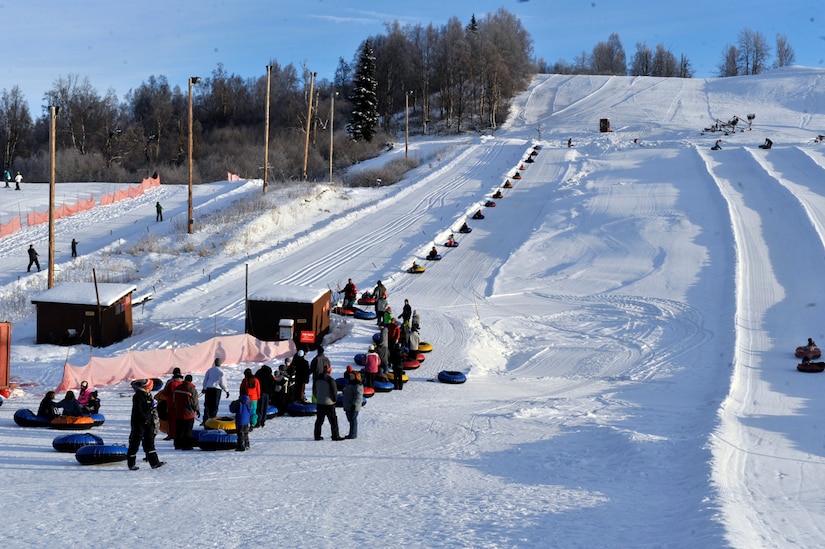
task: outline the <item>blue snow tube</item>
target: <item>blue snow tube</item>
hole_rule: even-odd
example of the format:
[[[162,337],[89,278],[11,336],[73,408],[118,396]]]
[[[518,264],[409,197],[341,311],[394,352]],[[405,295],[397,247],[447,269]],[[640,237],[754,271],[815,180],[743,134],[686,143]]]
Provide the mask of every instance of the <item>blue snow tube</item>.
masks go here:
[[[156,392],[161,390],[162,389],[164,385],[164,381],[162,379],[158,378],[152,378],[153,384],[152,391]]]
[[[364,364],[365,357],[365,353],[358,353],[354,355],[354,359],[353,359],[356,365],[363,366]]]
[[[354,318],[358,319],[367,320],[374,320],[378,317],[375,312],[362,309],[356,307],[352,309]]]
[[[455,371],[448,371],[444,370],[444,371],[439,372],[437,377],[440,382],[448,384],[461,384],[467,381],[466,375],[461,372]]]
[[[101,414],[97,413],[90,415],[94,422],[94,426],[98,426],[102,425],[105,421],[105,416]]]
[[[58,436],[54,438],[52,444],[54,449],[59,452],[74,453],[81,447],[92,445],[103,445],[104,443],[101,437],[88,433],[76,433]]]
[[[51,427],[51,421],[47,418],[38,416],[28,409],[19,409],[14,414],[13,418],[16,424],[23,427]]]
[[[393,390],[394,386],[392,382],[380,380],[375,380],[373,383],[373,387],[376,392],[389,392]]]
[[[105,464],[125,461],[127,458],[127,447],[120,445],[87,445],[77,449],[75,453],[75,457],[78,462],[83,465],[92,465]]]
[[[336,378],[335,380],[338,391],[343,391],[343,390],[346,386],[348,384],[348,380],[346,378],[342,377],[340,378]]]
[[[272,419],[276,417],[279,411],[277,407],[273,405],[269,405],[266,414],[266,418],[268,419]]]
[[[372,339],[375,344],[381,344],[382,340],[381,332],[378,332],[372,336]]]
[[[467,227],[466,229],[460,229],[459,232],[462,233],[467,234],[473,231],[471,227]]]
[[[317,413],[317,409],[315,403],[303,403],[299,401],[292,401],[287,407],[287,413],[292,416],[312,416]]]
[[[227,434],[226,432],[219,430],[210,430],[202,433],[198,439],[198,446],[205,451],[216,451],[233,449],[237,447],[237,434]]]

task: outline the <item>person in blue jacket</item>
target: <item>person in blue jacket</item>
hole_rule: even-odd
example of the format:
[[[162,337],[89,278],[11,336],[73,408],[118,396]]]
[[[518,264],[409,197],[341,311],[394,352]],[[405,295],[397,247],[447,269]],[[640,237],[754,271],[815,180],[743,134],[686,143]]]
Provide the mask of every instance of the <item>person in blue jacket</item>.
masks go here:
[[[239,399],[230,403],[229,411],[235,414],[235,419],[237,439],[236,451],[243,451],[250,449],[249,436],[249,431],[252,415],[252,409],[249,397],[244,390],[242,390]]]

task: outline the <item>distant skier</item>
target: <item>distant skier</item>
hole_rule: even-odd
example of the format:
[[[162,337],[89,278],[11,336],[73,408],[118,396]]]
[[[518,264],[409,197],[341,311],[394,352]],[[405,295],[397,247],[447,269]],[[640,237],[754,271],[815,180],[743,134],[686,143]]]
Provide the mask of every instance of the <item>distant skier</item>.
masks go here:
[[[4,170],[4,174],[5,188],[10,188],[10,182],[12,178],[10,173],[8,169]]]
[[[162,214],[163,208],[159,201],[157,201],[156,204],[156,221],[163,221],[163,216]]]
[[[720,138],[719,141],[718,139],[713,147],[711,147],[711,150],[722,150],[721,144],[722,140]]]
[[[71,255],[72,259],[77,257],[77,246],[78,242],[73,238],[71,242]]]
[[[17,171],[17,173],[14,180],[15,180],[15,190],[20,190],[20,183],[21,183],[23,179],[22,175],[20,171]]]
[[[771,149],[772,147],[772,141],[769,139],[767,137],[764,143],[765,144],[760,145],[759,148],[764,149]]]

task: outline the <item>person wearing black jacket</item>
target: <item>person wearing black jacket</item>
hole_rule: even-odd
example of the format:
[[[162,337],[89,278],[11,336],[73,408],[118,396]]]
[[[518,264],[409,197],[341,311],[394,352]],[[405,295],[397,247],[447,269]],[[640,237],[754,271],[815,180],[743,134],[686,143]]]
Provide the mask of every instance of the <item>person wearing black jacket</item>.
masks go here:
[[[309,381],[311,372],[309,363],[305,357],[305,351],[299,350],[293,358],[291,366],[294,370],[295,380],[294,389],[294,393],[292,397],[292,401],[306,402],[305,397],[306,385]]]
[[[155,469],[165,465],[165,462],[159,460],[155,447],[155,437],[157,430],[157,416],[151,391],[153,384],[151,378],[133,381],[132,386],[135,391],[132,408],[131,419],[131,431],[129,437],[129,445],[127,451],[127,465],[130,470],[138,470],[139,468],[136,464],[136,460],[138,448],[142,444],[147,459],[151,467]]]
[[[275,390],[275,383],[271,366],[264,365],[256,371],[255,376],[258,379],[260,387],[260,394],[258,420],[256,427],[264,427],[266,422],[269,403]]]

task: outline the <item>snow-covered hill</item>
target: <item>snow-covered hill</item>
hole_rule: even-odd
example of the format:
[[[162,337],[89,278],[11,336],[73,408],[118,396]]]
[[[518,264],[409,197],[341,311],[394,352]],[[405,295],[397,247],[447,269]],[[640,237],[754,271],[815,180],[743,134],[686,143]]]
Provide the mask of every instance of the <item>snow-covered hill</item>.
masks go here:
[[[89,279],[92,269],[112,280],[129,280],[154,298],[134,310],[135,336],[106,349],[34,345],[35,319],[28,300],[46,287],[46,273],[26,274],[26,249],[31,242],[46,257],[46,226],[33,227],[0,239],[0,292],[6,317],[13,321],[12,375],[21,385],[0,408],[0,478],[7,517],[0,539],[9,548],[93,538],[95,544],[244,547],[269,543],[323,547],[813,547],[822,541],[825,506],[816,488],[825,478],[825,455],[819,425],[822,377],[796,372],[793,349],[808,337],[823,339],[819,276],[825,266],[825,146],[814,139],[825,131],[825,71],[796,67],[753,77],[703,80],[540,75],[514,103],[511,118],[493,135],[411,140],[409,152],[427,159],[397,186],[371,189],[318,185],[272,186],[262,199],[260,181],[196,185],[195,235],[186,235],[187,187],[164,186],[143,196],[56,222],[58,280]],[[32,408],[61,381],[63,362],[82,366],[90,357],[191,345],[217,335],[243,333],[246,274],[251,292],[276,282],[338,288],[350,277],[364,290],[382,279],[398,312],[406,297],[422,316],[422,337],[435,347],[401,392],[376,395],[362,411],[358,440],[314,442],[311,419],[283,417],[252,433],[252,452],[174,452],[170,442],[157,441],[164,469],[129,472],[124,465],[84,467],[50,447],[55,431],[20,428],[11,419],[16,408]],[[376,328],[371,322],[337,319],[327,350],[337,375],[367,346]],[[130,426],[126,383],[101,390],[107,422],[94,430],[107,442],[125,444]],[[0,190],[0,220],[49,202],[46,185],[24,185],[23,191]],[[716,121],[755,114],[752,129],[728,135],[701,132]],[[478,208],[487,214],[453,249],[441,245]],[[403,271],[435,244],[444,258],[416,277]],[[57,195],[74,197],[111,188],[111,184],[60,184]],[[458,387],[430,381],[444,369],[466,372],[469,382]],[[514,185],[492,209],[482,205],[508,178]],[[243,370],[254,363],[226,367],[235,396]],[[154,202],[164,203],[166,222],[155,223]],[[69,258],[68,241],[78,239],[80,258]],[[613,133],[598,133],[601,118],[610,118]],[[523,164],[536,144],[542,147],[532,163]],[[768,137],[775,142],[771,151],[756,148]],[[378,163],[404,152],[397,146]],[[709,151],[721,137],[723,151]]]

